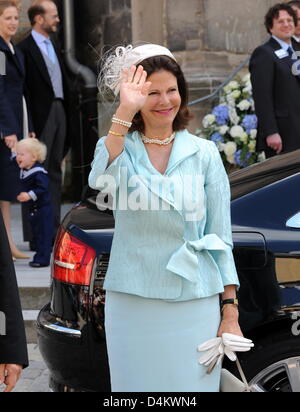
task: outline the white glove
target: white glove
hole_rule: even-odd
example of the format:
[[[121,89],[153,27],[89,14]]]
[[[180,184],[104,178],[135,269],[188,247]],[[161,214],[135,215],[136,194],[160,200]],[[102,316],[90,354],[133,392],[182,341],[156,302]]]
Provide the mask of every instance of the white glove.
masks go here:
[[[198,346],[198,351],[201,352],[206,352],[199,358],[199,363],[207,367],[207,373],[211,373],[211,372],[215,366],[221,363],[224,357],[224,345],[221,337],[217,337],[217,338],[212,339]]]
[[[205,352],[201,358],[200,357],[199,362],[205,366],[207,366],[216,359],[218,360],[219,357],[224,354],[224,349],[222,341],[222,338],[218,337],[205,342],[201,345],[198,346],[198,351],[201,352]]]
[[[228,333],[223,333],[222,335],[222,339],[224,346],[224,351],[226,356],[232,361],[236,361],[237,358],[235,352],[246,352],[251,350],[251,349],[254,345],[252,341],[243,337],[235,335]]]
[[[252,341],[248,339],[235,335],[227,333],[223,333],[222,338],[215,338],[208,341],[198,346],[198,352],[205,352],[199,359],[199,363],[207,367],[208,369],[209,374],[217,364],[218,366],[222,361],[225,354],[231,361],[235,361],[237,358],[235,352],[245,352],[250,350],[254,345]]]

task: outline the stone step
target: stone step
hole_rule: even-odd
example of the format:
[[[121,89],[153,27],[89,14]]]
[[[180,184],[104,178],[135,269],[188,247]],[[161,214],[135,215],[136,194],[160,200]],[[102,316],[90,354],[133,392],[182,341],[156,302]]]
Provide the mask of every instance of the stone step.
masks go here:
[[[39,312],[39,310],[23,310],[22,312],[25,325],[26,336],[27,344],[30,344],[37,343],[36,323]]]
[[[23,310],[39,310],[50,301],[50,288],[48,287],[19,287],[19,292],[21,301],[21,305]]]

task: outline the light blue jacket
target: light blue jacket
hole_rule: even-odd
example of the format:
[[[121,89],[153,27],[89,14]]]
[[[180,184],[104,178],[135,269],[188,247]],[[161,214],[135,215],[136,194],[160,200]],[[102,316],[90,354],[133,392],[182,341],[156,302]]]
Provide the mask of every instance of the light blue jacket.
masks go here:
[[[106,137],[101,138],[97,145],[88,184],[93,188],[112,194],[115,200],[114,210],[115,222],[115,229],[108,270],[104,286],[106,290],[128,293],[150,298],[178,301],[197,299],[215,295],[223,292],[226,285],[239,285],[232,253],[232,241],[230,211],[230,192],[228,180],[217,148],[214,143],[195,136],[186,130],[176,133],[166,172],[164,176],[153,167],[138,131],[126,136],[124,151],[107,167],[109,156],[105,143]],[[158,210],[150,210],[144,206],[156,204]],[[192,204],[197,206],[197,214],[193,213]],[[186,199],[180,203],[180,196]],[[140,211],[136,205],[140,203]]]

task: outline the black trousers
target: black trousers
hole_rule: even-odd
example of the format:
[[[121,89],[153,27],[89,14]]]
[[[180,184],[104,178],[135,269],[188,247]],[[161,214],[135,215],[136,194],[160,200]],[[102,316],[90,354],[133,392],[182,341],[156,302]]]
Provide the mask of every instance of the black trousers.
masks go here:
[[[33,241],[36,246],[36,253],[33,259],[33,262],[38,263],[42,265],[49,265],[51,256],[53,235],[53,218],[52,209],[51,205],[45,205],[31,211],[29,215],[29,222],[30,222],[33,235]]]
[[[41,136],[36,137],[47,145],[47,157],[44,164],[45,168],[48,172],[49,178],[49,188],[51,195],[52,207],[54,218],[54,237],[61,222],[61,200],[62,178],[62,170],[61,165],[63,158],[63,154],[66,135],[66,115],[62,100],[55,100],[52,105],[46,124]],[[23,230],[24,241],[32,241],[31,229],[28,220],[29,209],[25,206],[22,206]]]

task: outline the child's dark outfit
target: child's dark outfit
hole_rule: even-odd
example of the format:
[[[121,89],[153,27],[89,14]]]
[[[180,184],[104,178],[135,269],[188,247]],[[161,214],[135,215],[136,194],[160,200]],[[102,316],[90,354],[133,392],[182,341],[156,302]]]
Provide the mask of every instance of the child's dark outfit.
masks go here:
[[[36,246],[36,253],[30,265],[36,267],[48,266],[50,264],[50,260],[54,230],[54,221],[50,195],[48,187],[49,183],[48,174],[41,163],[36,162],[31,169],[21,169],[20,179],[21,177],[22,192],[25,192],[29,194],[31,198],[27,203],[29,206],[29,220],[31,225],[33,236],[33,241]]]

